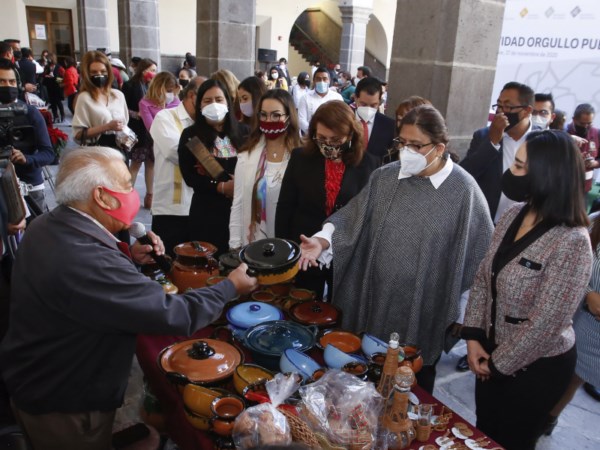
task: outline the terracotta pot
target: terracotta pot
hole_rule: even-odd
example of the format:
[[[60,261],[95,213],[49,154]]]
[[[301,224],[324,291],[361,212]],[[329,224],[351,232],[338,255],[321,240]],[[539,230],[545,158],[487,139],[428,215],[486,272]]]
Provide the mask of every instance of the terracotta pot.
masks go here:
[[[240,260],[248,265],[248,275],[257,277],[259,284],[264,286],[268,286],[287,282],[294,278],[298,271],[298,261],[301,255],[300,248],[297,243],[283,239],[275,238],[259,240],[245,246],[240,252],[239,256]]]
[[[211,277],[219,275],[218,264],[212,255],[216,252],[217,248],[210,243],[195,241],[178,244],[174,249],[176,256],[171,272],[170,278],[178,288],[180,292],[184,292],[188,289],[202,288],[206,286],[206,281]]]
[[[191,383],[202,385],[214,385],[231,377],[236,367],[243,362],[243,356],[240,350],[231,344],[213,339],[194,339],[180,342],[165,348],[158,355],[158,366],[172,383],[181,386]]]
[[[335,306],[329,303],[313,300],[298,303],[292,306],[289,311],[290,317],[295,321],[304,325],[315,325],[321,328],[330,328],[335,326],[341,318],[341,311]],[[360,338],[358,344],[360,349]]]
[[[275,294],[269,291],[263,290],[259,290],[261,291],[257,291],[253,292],[251,296],[252,300],[261,302],[270,303],[274,302],[276,298]]]
[[[223,394],[222,390],[217,391],[209,388],[193,384],[187,384],[183,391],[183,398],[184,404],[187,408],[187,409],[196,414],[208,417],[212,416],[211,405],[214,400]]]
[[[345,353],[356,353],[361,347],[361,340],[359,336],[351,332],[339,329],[328,329],[321,332],[317,340],[317,346],[323,350],[328,344],[332,344]]]
[[[213,432],[222,436],[230,436],[233,430],[235,420],[243,411],[245,407],[245,404],[242,398],[232,395],[227,395],[215,399],[211,405],[211,409],[213,416],[211,423]]]
[[[361,362],[351,362],[346,364],[342,367],[342,371],[356,376],[365,382],[367,380],[368,368],[368,364]]]
[[[415,374],[421,370],[423,366],[423,359],[421,355],[421,350],[418,346],[410,344],[400,344],[400,346],[404,351],[405,356],[403,361],[398,365],[403,366],[407,366],[411,368]]]
[[[268,290],[272,292],[276,297],[283,298],[289,295],[292,285],[291,283],[278,283],[280,284],[275,284],[268,287]]]

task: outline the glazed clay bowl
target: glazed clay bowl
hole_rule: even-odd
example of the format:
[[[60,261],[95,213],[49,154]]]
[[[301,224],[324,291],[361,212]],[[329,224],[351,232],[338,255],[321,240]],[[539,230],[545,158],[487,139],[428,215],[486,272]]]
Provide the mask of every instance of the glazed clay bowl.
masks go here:
[[[337,369],[341,369],[345,365],[349,363],[362,363],[366,364],[366,361],[361,357],[357,355],[348,354],[342,351],[333,345],[329,344],[325,347],[324,354],[324,361],[328,368]]]
[[[407,366],[411,368],[415,374],[421,370],[423,366],[423,360],[420,347],[412,344],[400,344],[400,346],[404,351],[404,361],[400,362],[400,366]]]
[[[212,421],[210,417],[205,416],[197,414],[189,410],[185,405],[184,408],[186,418],[193,428],[204,431],[208,431],[212,428],[211,423]]]
[[[233,377],[234,386],[238,394],[243,395],[244,391],[249,385],[253,385],[260,382],[270,380],[274,378],[274,373],[256,364],[240,364],[235,371]]]
[[[280,369],[282,373],[292,372],[300,374],[304,381],[310,379],[315,372],[321,368],[317,362],[307,355],[294,349],[286,349],[281,356],[280,363]]]
[[[212,389],[190,383],[185,386],[183,390],[183,399],[185,407],[190,411],[195,414],[207,417],[212,416],[211,405],[216,398],[228,393],[225,390],[216,388]]]
[[[276,295],[273,293],[269,291],[265,290],[260,290],[252,293],[251,297],[253,301],[259,302],[270,303],[274,302],[276,299]]]
[[[314,325],[320,328],[330,328],[335,327],[338,322],[341,318],[341,310],[337,307],[329,303],[314,300],[310,300],[294,304],[290,309],[289,312],[290,317],[295,321],[303,325]]]
[[[329,343],[346,353],[357,353],[361,348],[361,339],[356,334],[340,329],[329,329],[321,332],[317,341],[317,346],[323,350]]]
[[[217,434],[223,436],[229,436],[232,432],[235,420],[243,411],[245,407],[244,399],[233,395],[227,395],[216,398],[211,405],[211,409],[213,416],[211,423],[212,431]]]
[[[361,341],[361,348],[364,355],[369,358],[376,353],[386,353],[388,348],[388,344],[375,336],[367,333],[363,333]]]
[[[367,363],[363,362],[351,362],[346,364],[342,367],[342,371],[358,377],[358,378],[366,382],[367,378],[369,368]]]

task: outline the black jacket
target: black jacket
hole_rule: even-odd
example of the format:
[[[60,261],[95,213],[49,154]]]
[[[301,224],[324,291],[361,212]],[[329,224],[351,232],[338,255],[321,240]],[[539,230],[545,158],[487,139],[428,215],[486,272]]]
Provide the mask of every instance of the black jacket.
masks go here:
[[[396,125],[394,120],[378,112],[377,111],[372,130],[368,140],[367,152],[375,156],[380,160],[387,155],[388,151],[392,146],[396,131],[395,130]]]
[[[276,213],[275,232],[276,237],[288,239],[299,242],[301,233],[309,236],[321,230],[322,225],[327,217],[325,204],[326,200],[325,183],[325,158],[319,153],[308,156],[302,147],[293,151],[283,179]],[[367,183],[371,174],[379,165],[378,159],[366,153],[363,159],[357,167],[346,167],[335,206],[334,211],[339,209],[349,202]]]

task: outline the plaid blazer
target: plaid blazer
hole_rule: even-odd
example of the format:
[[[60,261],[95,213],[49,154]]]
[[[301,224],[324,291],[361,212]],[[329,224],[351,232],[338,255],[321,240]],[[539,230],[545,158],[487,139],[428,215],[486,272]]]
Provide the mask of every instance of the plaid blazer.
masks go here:
[[[589,236],[586,227],[571,228],[564,226],[556,226],[549,230],[508,263],[497,275],[496,282],[497,290],[495,336],[496,347],[492,352],[489,366],[494,375],[510,375],[523,368],[540,358],[555,356],[566,352],[574,345],[575,337],[572,325],[572,317],[586,290],[591,275],[592,254]],[[492,293],[492,261],[508,228],[524,204],[516,204],[505,213],[496,227],[490,247],[478,270],[474,283],[471,289],[464,322],[463,335],[464,339],[474,339],[484,342],[489,336],[491,321]]]

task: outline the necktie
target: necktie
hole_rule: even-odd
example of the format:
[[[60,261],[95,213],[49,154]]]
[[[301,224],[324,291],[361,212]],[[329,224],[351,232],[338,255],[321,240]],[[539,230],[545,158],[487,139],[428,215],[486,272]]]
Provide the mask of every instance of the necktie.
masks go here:
[[[368,131],[368,123],[362,120],[361,121],[363,127],[364,143],[365,151],[368,145],[369,136]]]
[[[129,246],[126,242],[119,241],[118,243],[117,241],[117,246],[121,252],[127,256],[130,260],[132,258]]]

